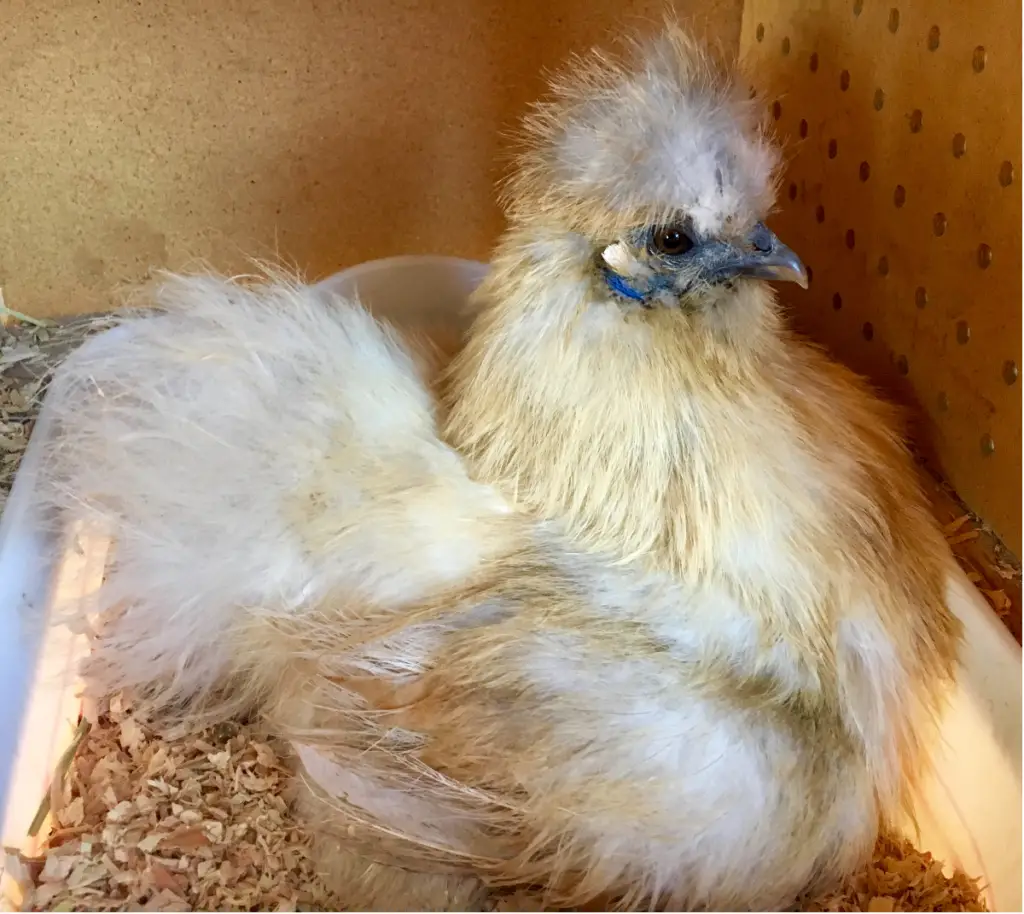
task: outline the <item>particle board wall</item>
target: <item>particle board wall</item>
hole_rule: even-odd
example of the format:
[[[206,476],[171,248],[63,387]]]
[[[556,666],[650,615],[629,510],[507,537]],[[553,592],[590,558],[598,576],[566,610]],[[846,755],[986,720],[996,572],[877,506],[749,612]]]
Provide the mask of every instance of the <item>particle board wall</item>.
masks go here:
[[[170,0],[158,3],[135,0],[5,0],[0,6],[0,280],[8,306],[45,317],[107,308],[116,301],[112,291],[157,267],[182,268],[203,259],[225,270],[245,269],[247,255],[282,257],[316,276],[362,260],[402,253],[444,253],[484,258],[502,225],[493,187],[502,169],[503,132],[542,88],[541,68],[557,65],[568,52],[607,39],[608,30],[660,19],[664,0],[521,0],[515,3],[463,0]],[[729,50],[738,47],[742,0],[678,0],[674,8]]]

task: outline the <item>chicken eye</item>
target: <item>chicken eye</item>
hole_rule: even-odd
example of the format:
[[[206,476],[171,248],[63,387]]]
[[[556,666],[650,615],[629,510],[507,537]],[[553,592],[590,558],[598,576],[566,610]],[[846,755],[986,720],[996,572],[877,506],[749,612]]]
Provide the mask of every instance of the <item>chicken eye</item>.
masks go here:
[[[675,256],[687,253],[694,247],[694,241],[682,227],[674,225],[655,228],[651,237],[651,247],[654,252],[667,256]]]

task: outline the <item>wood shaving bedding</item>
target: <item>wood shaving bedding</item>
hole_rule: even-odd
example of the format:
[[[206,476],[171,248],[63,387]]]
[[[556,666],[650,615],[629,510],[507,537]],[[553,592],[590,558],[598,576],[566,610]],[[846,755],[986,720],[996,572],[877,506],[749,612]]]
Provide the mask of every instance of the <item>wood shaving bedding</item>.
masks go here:
[[[317,876],[305,833],[291,814],[287,793],[289,767],[284,747],[267,738],[256,725],[240,723],[220,726],[171,740],[160,739],[135,720],[125,699],[118,694],[96,717],[58,791],[46,851],[36,860],[8,853],[8,873],[20,873],[19,896],[7,900],[12,911],[206,911],[215,910],[322,911],[345,910],[344,898],[331,898]],[[834,891],[799,906],[802,911],[986,911],[977,882],[960,872],[946,873],[942,864],[901,838],[880,838],[872,862]],[[505,896],[495,900],[496,911],[538,911],[535,896]]]
[[[45,390],[53,371],[67,353],[76,347],[90,335],[112,326],[114,320],[108,315],[86,315],[61,322],[31,318],[7,307],[0,288],[0,513],[4,507],[32,431]]]
[[[344,898],[330,898],[317,876],[302,827],[292,816],[288,796],[288,765],[285,747],[266,737],[255,724],[240,722],[172,739],[161,739],[136,722],[124,697],[115,695],[80,728],[78,751],[41,804],[39,823],[50,831],[42,857],[30,860],[7,848],[4,865],[13,896],[0,899],[0,909],[49,911],[344,910]],[[29,319],[5,309],[0,298],[0,511],[29,438],[47,378],[66,352],[91,333],[109,326],[109,317],[89,317],[61,325]],[[942,864],[901,838],[880,838],[871,864],[830,893],[799,906],[805,911],[986,911],[977,882],[961,872],[946,873]],[[974,517],[959,510],[943,530],[960,563],[993,609],[1006,619],[1012,607],[1003,582],[1019,590],[1020,570],[1016,563],[980,568],[972,546],[987,535]],[[504,895],[493,907],[508,911],[538,910],[535,899]]]
[[[308,850],[309,842],[290,813],[287,792],[289,769],[282,746],[266,738],[255,725],[223,725],[173,740],[161,740],[136,721],[122,696],[114,696],[92,725],[59,792],[45,854],[41,859],[17,861],[28,880],[21,884],[20,909],[57,911],[330,910],[334,908],[320,885]]]
[[[866,911],[873,912],[909,911],[918,912],[947,911],[987,911],[981,896],[978,881],[957,870],[947,876],[941,861],[935,860],[930,853],[917,851],[905,838],[884,836],[877,842],[872,863],[846,880],[838,889],[811,901],[800,909],[807,911],[842,912]]]

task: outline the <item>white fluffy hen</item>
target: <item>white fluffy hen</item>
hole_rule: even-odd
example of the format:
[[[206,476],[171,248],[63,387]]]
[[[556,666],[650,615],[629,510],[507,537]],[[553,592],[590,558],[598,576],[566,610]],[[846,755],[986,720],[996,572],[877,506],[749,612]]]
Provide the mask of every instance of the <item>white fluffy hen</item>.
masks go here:
[[[293,742],[315,782],[299,800],[350,908],[478,908],[495,886],[531,887],[550,904],[778,909],[860,864],[925,763],[928,732],[955,663],[957,627],[943,600],[951,559],[918,488],[891,414],[859,380],[783,328],[766,278],[804,280],[803,265],[760,223],[771,203],[776,156],[731,80],[678,29],[671,28],[618,61],[599,54],[576,61],[526,126],[527,144],[506,193],[510,225],[477,300],[481,313],[447,377],[447,413],[438,432],[430,365],[358,307],[276,277],[251,287],[220,278],[172,278],[153,299],[163,313],[128,317],[126,335],[101,337],[71,358],[49,397],[63,433],[47,475],[57,505],[101,519],[116,535],[115,561],[101,593],[102,619],[89,672],[98,689],[132,686],[165,718],[256,710]]]

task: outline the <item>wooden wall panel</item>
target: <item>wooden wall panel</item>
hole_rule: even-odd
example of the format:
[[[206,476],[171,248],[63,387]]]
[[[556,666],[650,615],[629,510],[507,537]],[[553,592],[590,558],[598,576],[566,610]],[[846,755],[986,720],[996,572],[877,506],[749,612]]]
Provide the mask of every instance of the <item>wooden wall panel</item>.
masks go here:
[[[1019,557],[1021,553],[1021,354],[1022,350],[1021,121],[1021,0],[966,3],[959,0],[746,0],[740,54],[772,88],[777,124],[791,159],[774,227],[814,268],[811,291],[781,289],[802,328],[914,409],[920,440],[939,472]]]
[[[10,307],[44,316],[107,308],[117,285],[139,279],[152,267],[179,268],[203,259],[222,269],[244,269],[246,255],[281,256],[317,276],[363,260],[400,253],[444,253],[485,258],[501,224],[494,191],[504,146],[501,136],[542,88],[541,69],[558,64],[568,52],[607,38],[607,31],[660,19],[664,1],[468,0],[56,0],[5,0],[0,6],[0,284]],[[677,0],[675,8],[728,48],[738,47],[742,0]]]

